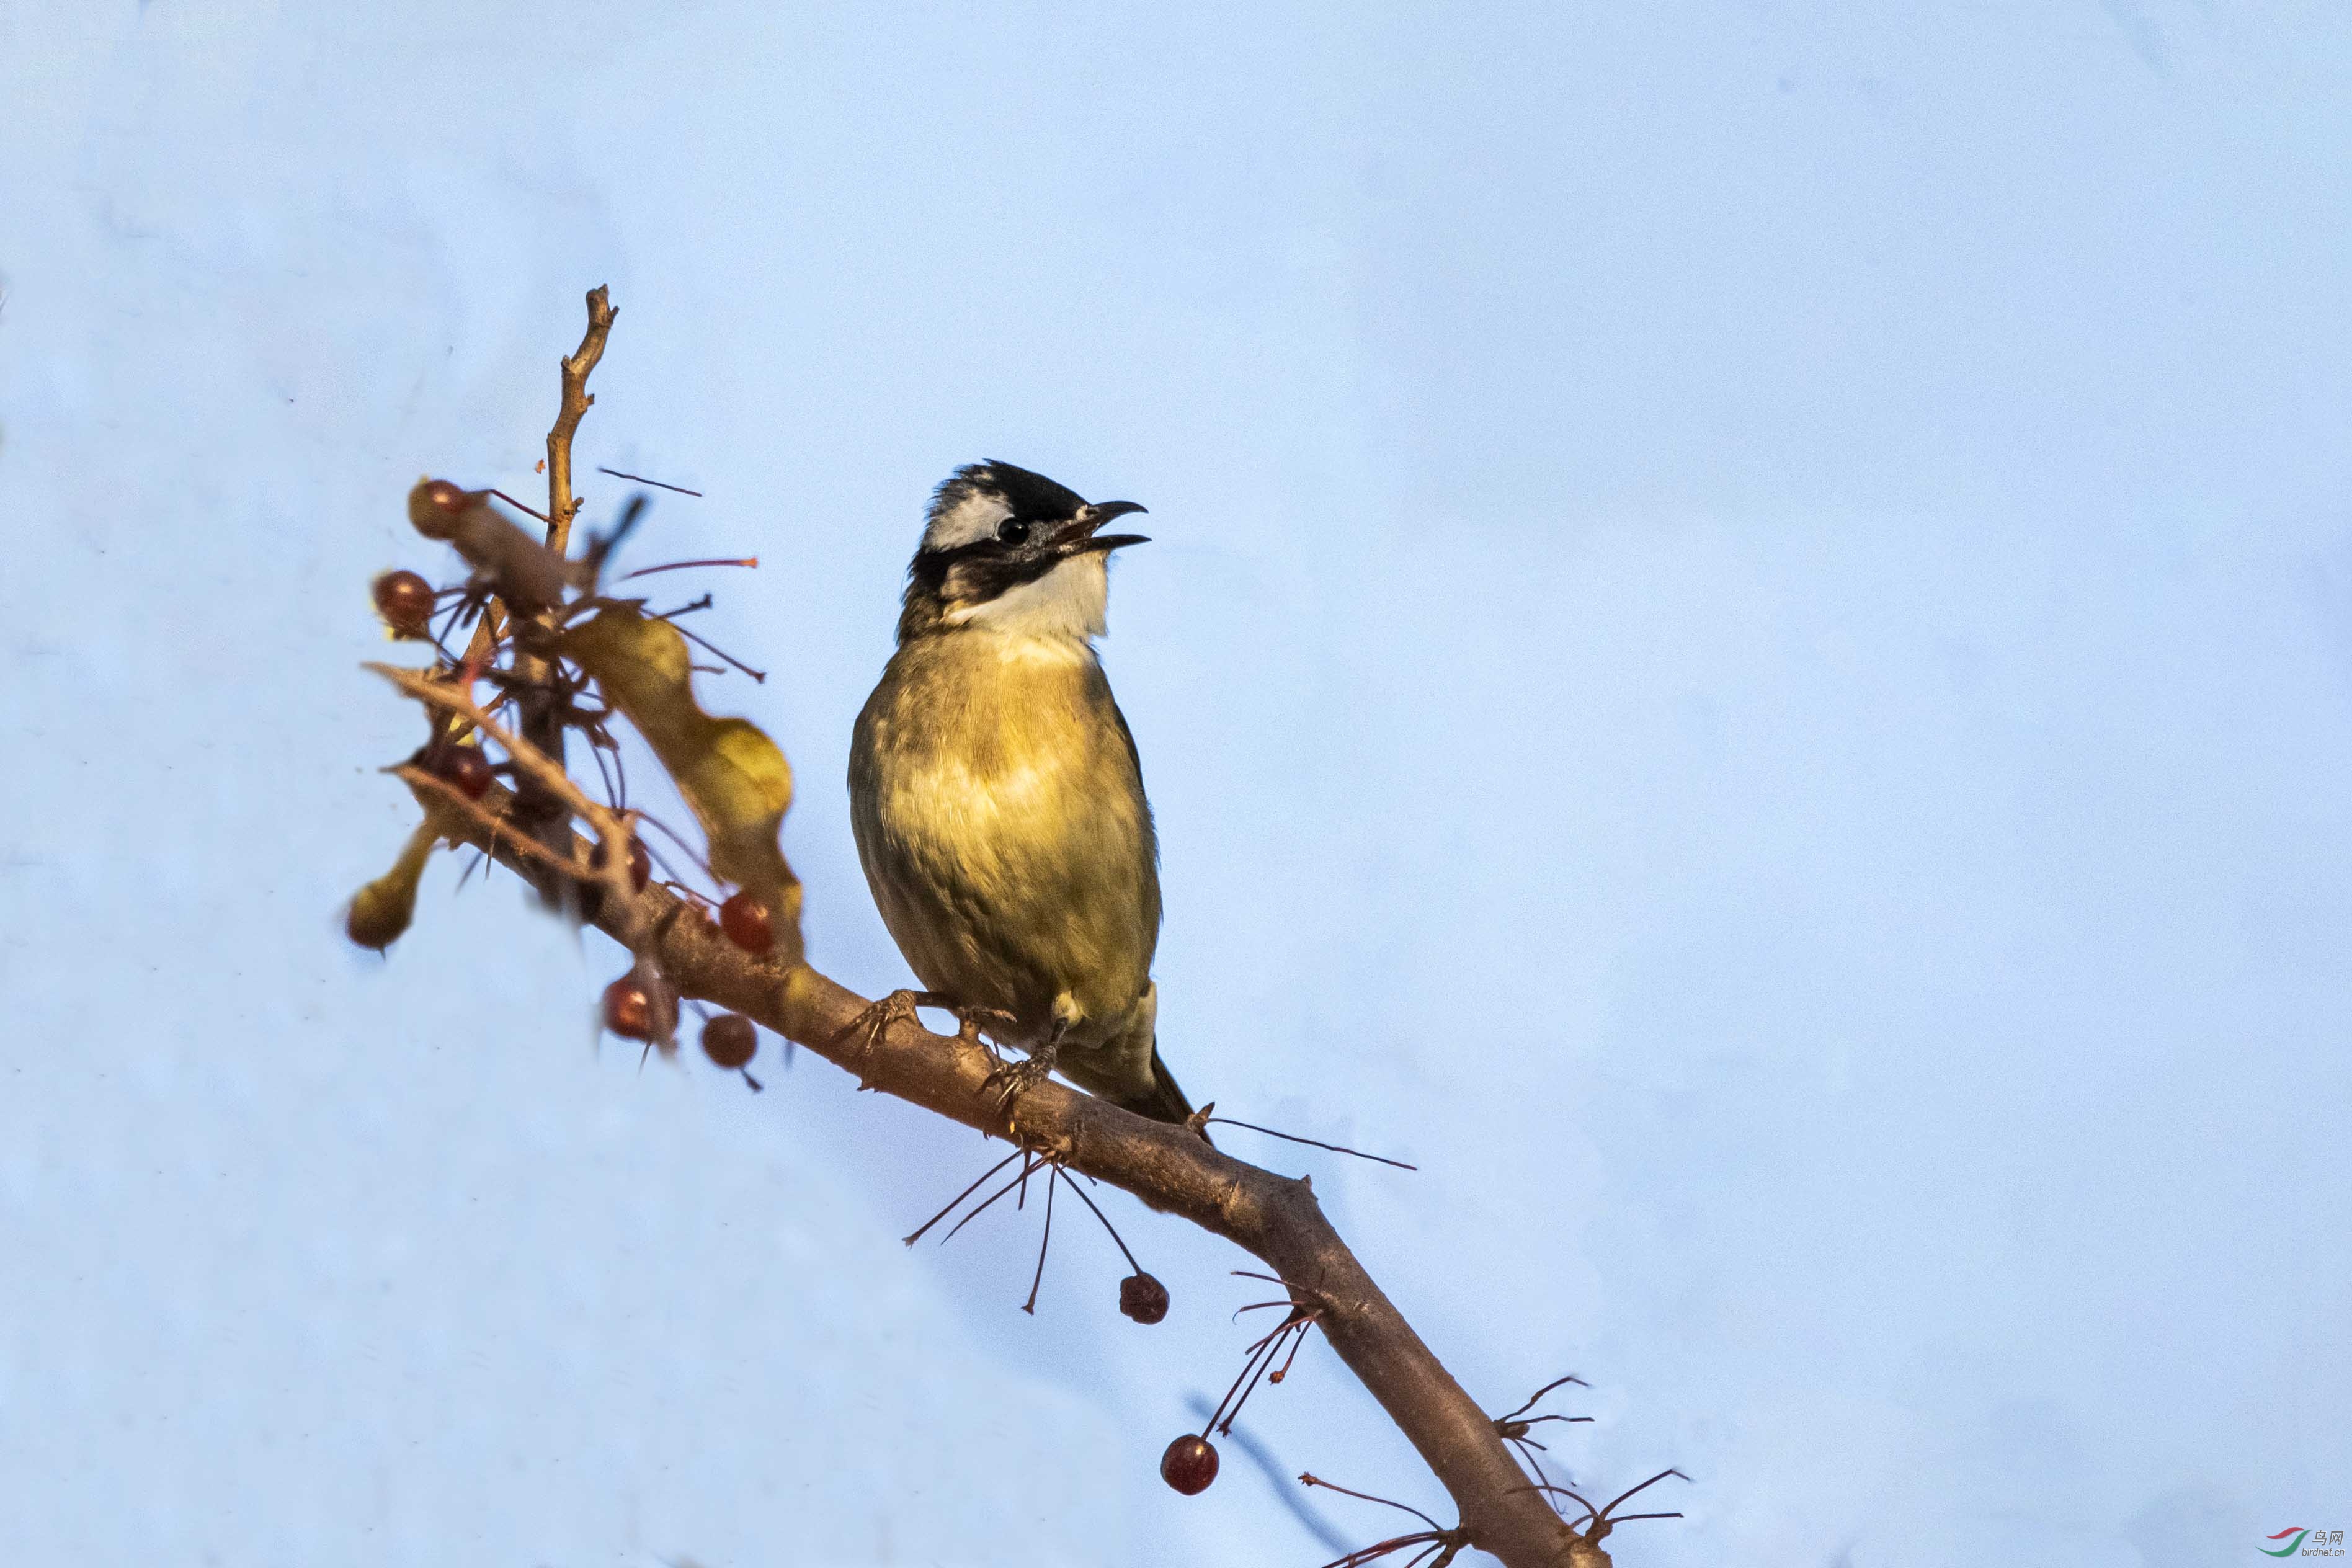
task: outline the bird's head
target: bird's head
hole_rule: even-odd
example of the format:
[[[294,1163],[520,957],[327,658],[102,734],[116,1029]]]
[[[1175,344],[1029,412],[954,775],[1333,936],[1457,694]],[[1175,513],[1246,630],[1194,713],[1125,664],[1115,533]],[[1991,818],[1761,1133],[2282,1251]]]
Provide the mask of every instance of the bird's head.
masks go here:
[[[1107,595],[1107,557],[1114,549],[1146,542],[1143,535],[1101,533],[1107,522],[1146,509],[1128,500],[1087,503],[1078,494],[1041,475],[1001,461],[962,467],[934,494],[920,546],[911,563],[899,638],[957,627],[976,627],[1036,637],[1082,641],[1103,632]]]

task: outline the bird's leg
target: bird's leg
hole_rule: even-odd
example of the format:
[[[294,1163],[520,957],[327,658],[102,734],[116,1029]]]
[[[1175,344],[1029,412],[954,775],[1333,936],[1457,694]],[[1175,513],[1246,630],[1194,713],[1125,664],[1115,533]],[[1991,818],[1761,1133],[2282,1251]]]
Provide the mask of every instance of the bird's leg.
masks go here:
[[[996,1090],[996,1109],[1011,1117],[1019,1095],[1052,1076],[1070,1020],[1066,1017],[1056,1017],[1045,1039],[1030,1049],[1024,1061],[1002,1064],[991,1072],[982,1088]]]
[[[978,1044],[995,1052],[979,1035],[983,1021],[1011,1026],[1014,1021],[1012,1014],[988,1006],[964,1006],[941,993],[900,989],[866,1006],[835,1038],[835,1045],[845,1043],[854,1037],[862,1037],[861,1060],[867,1056],[888,1028],[898,1023],[919,1023],[917,1008],[932,1007],[954,1014],[959,1020],[958,1039],[966,1044]]]
[[[1003,1058],[993,1040],[982,1037],[981,1031],[983,1022],[995,1026],[1002,1031],[1017,1026],[1015,1015],[1003,1009],[985,1006],[950,1006],[946,1009],[957,1016],[959,1026],[957,1038],[962,1045],[978,1047],[987,1052],[993,1060],[1001,1064]]]

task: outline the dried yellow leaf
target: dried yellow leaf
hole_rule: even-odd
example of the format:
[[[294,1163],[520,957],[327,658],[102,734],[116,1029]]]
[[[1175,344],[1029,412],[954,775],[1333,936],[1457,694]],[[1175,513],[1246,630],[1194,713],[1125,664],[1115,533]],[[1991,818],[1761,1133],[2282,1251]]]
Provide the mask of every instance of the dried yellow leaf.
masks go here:
[[[690,651],[682,635],[666,621],[646,616],[635,605],[608,604],[562,635],[561,650],[597,680],[608,700],[627,717],[653,749],[705,830],[712,871],[747,890],[765,905],[772,920],[775,957],[786,963],[799,963],[803,951],[800,931],[801,887],[780,849],[779,826],[792,798],[792,771],[779,748],[750,721],[709,716],[693,698]]]

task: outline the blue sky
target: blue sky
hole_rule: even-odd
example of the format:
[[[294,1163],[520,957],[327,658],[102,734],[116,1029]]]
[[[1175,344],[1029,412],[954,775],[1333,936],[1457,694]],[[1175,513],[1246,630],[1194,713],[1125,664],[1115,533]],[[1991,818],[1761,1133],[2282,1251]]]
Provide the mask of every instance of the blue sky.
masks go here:
[[[1162,1045],[1188,1089],[1239,1114],[1416,1159],[1416,1176],[1288,1153],[1439,1353],[1496,1410],[1570,1369],[1597,1385],[1553,1452],[1601,1487],[1680,1464],[1689,1519],[1616,1539],[1622,1563],[2203,1564],[2352,1509],[2352,1205],[2344,1172],[2352,969],[2352,26],[2337,8],[2167,0],[2026,6],[1049,7],[203,6],[134,7],[0,5],[0,514],[11,520],[0,976],[16,1008],[0,1121],[0,1512],[25,1563],[1317,1563],[1328,1557],[1239,1453],[1201,1500],[1161,1488],[1155,1457],[1236,1364],[1245,1258],[1121,1202],[1114,1215],[1178,1302],[1153,1331],[1116,1317],[1108,1243],[1063,1229],[1037,1318],[1021,1315],[1034,1229],[1008,1217],[908,1255],[896,1240],[992,1157],[974,1140],[808,1065],[742,1086],[593,1047],[586,1009],[618,961],[436,864],[415,931],[382,964],[341,942],[338,904],[392,858],[413,809],[375,769],[414,744],[410,718],[356,666],[384,653],[364,588],[387,565],[450,571],[401,521],[421,471],[524,492],[590,284],[621,307],[580,457],[706,490],[658,502],[638,551],[756,554],[704,629],[775,678],[705,691],[776,734],[800,773],[785,844],[807,882],[814,960],[869,993],[906,978],[857,874],[839,780],[929,487],[960,462],[997,456],[1150,508],[1154,543],[1120,558],[1105,658],[1139,740],[1163,837]],[[1435,1485],[1319,1345],[1249,1415],[1279,1462],[1439,1510]]]

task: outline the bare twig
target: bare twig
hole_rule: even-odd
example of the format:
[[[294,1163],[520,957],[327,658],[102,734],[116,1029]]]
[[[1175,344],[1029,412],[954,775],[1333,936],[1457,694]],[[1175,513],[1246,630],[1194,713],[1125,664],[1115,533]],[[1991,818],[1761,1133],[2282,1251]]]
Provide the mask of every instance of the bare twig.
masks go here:
[[[548,515],[498,489],[493,488],[486,492],[505,501],[518,510],[543,522],[551,521]]]
[[[1418,1166],[1404,1162],[1307,1137],[1284,1132],[1230,1118],[1214,1116],[1202,1118],[1203,1125],[1232,1125],[1286,1141],[1335,1152],[1417,1173]]]
[[[625,815],[612,812],[583,792],[558,763],[506,729],[473,699],[463,684],[436,679],[418,671],[381,663],[366,665],[412,698],[470,721],[481,733],[505,750],[520,773],[590,825],[606,850],[602,869],[585,869],[583,879],[595,879],[604,884],[603,908],[627,910],[631,898],[629,843],[633,834]],[[586,857],[559,853],[539,839],[532,843],[536,857],[572,876],[581,876],[589,864]],[[496,824],[496,815],[458,795],[478,826],[483,818]],[[501,840],[494,834],[482,847],[497,856],[514,844],[511,836]],[[634,952],[640,948],[633,931],[605,927]],[[444,795],[458,794],[442,787]]]
[[[595,399],[585,390],[588,378],[602,356],[615,314],[605,288],[601,285],[585,294],[588,323],[577,352],[561,361],[560,408],[546,440],[549,500],[545,544],[558,557],[566,555],[572,522],[582,504],[572,494],[572,444],[580,421]],[[527,684],[519,723],[523,737],[561,769],[565,758],[566,729],[549,688],[547,660],[529,646],[518,646],[515,671]],[[553,798],[528,786],[521,791],[520,818],[528,833],[551,847],[562,828]],[[556,613],[552,609],[535,617],[541,631],[553,625]],[[547,887],[541,890],[552,902],[563,896],[562,888]]]
[[[581,506],[572,491],[572,440],[583,417],[595,398],[586,391],[586,382],[601,359],[616,311],[610,303],[607,289],[600,285],[586,293],[588,324],[577,351],[561,362],[562,393],[559,413],[546,441],[549,495],[547,545],[561,554],[567,550],[571,526]]]
[[[703,492],[638,475],[614,469],[600,465],[597,471],[610,476],[649,485],[698,499],[703,499]]]

